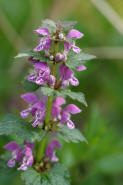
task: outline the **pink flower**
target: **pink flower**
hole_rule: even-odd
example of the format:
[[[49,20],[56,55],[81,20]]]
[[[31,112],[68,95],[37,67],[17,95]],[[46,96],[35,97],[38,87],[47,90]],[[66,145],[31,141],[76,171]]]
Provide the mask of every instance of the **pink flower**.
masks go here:
[[[78,79],[74,77],[74,72],[66,66],[64,65],[66,64],[62,64],[59,69],[60,71],[60,78],[62,82],[61,87],[62,88],[66,88],[69,84],[70,83],[72,84],[70,85],[77,86],[79,85],[79,83]]]
[[[17,169],[20,170],[27,170],[28,165],[29,166],[33,166],[32,165],[34,161],[33,155],[32,153],[34,146],[34,144],[33,143],[29,143],[25,141],[24,140],[23,146],[24,144],[24,149],[23,149],[15,142],[11,142],[4,146],[4,148],[12,152],[12,157],[8,162],[8,166],[10,167],[14,167],[15,165],[16,160],[19,163],[21,163],[21,166]],[[23,156],[24,154],[24,158]]]
[[[43,121],[45,117],[46,112],[45,109],[45,104],[41,101],[36,99],[38,98],[32,93],[26,93],[22,95],[21,98],[25,100],[28,104],[29,102],[29,104],[28,108],[22,111],[21,110],[21,114],[20,112],[22,118],[24,118],[24,119],[29,117],[29,115],[31,115],[33,119],[33,121],[32,126],[35,127],[40,124],[42,124]]]
[[[71,114],[76,114],[81,112],[81,111],[77,106],[73,104],[69,104],[67,107],[62,110],[61,117],[61,124],[67,123],[68,128],[72,129],[75,128],[74,123],[70,120]]]
[[[59,158],[58,160],[58,156],[57,158],[55,154],[56,152],[54,149],[55,147],[60,148],[61,146],[60,142],[56,140],[55,140],[51,141],[51,143],[47,146],[46,151],[46,155],[50,161],[54,162],[58,162]]]
[[[52,40],[50,38],[50,33],[48,29],[43,27],[40,28],[34,31],[38,34],[41,35],[45,36],[40,39],[40,44],[33,50],[37,52],[38,52],[42,50],[48,51],[49,50],[52,43]]]
[[[80,48],[75,45],[75,41],[74,40],[72,44],[68,42],[64,42],[64,48],[65,52],[68,52],[71,48],[74,52],[79,53],[80,53],[81,49],[80,51]],[[78,39],[84,36],[84,35],[77,30],[73,29],[72,30],[71,29],[66,37],[67,38],[74,38]]]

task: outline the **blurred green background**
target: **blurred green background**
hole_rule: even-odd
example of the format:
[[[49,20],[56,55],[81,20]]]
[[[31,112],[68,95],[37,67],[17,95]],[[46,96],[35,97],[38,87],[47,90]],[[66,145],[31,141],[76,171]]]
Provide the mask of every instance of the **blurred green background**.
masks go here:
[[[98,59],[88,62],[87,67],[87,71],[75,74],[80,80],[80,86],[73,90],[84,92],[88,103],[88,108],[82,107],[78,104],[83,110],[83,111],[80,115],[73,118],[77,125],[84,134],[88,141],[88,145],[83,143],[77,144],[64,144],[62,149],[59,153],[62,162],[69,168],[71,175],[72,185],[123,185],[123,136],[122,132],[123,128],[123,103],[122,99],[123,89],[123,23],[123,0],[66,0],[4,0],[0,0],[0,120],[7,113],[13,113],[19,115],[19,111],[24,107],[23,103],[20,98],[20,94],[24,92],[21,83],[28,70],[28,61],[26,64],[24,60],[15,61],[14,56],[20,51],[26,49],[31,49],[35,47],[38,40],[33,31],[35,29],[41,25],[41,19],[48,18],[55,20],[77,20],[78,22],[75,28],[80,30],[85,36],[77,44],[86,52],[96,55]],[[23,182],[19,179],[18,172],[11,171],[10,173],[7,169],[0,169],[0,185],[6,185],[10,184],[15,185],[23,185]],[[3,147],[7,142],[14,138],[12,137],[2,137],[0,139],[0,156],[4,152]]]

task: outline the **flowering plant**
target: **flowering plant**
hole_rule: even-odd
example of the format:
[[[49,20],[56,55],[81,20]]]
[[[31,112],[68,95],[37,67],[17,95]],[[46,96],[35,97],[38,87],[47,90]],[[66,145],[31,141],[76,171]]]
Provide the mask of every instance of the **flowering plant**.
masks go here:
[[[39,44],[35,48],[33,51],[24,51],[17,55],[16,58],[27,57],[33,68],[29,73],[24,82],[24,86],[27,92],[20,96],[27,104],[26,108],[20,112],[21,118],[17,118],[11,115],[7,115],[4,120],[0,124],[0,135],[4,134],[8,135],[9,134],[15,133],[17,137],[23,140],[20,145],[13,141],[5,145],[5,149],[11,152],[11,157],[8,161],[8,165],[10,168],[15,167],[22,172],[21,176],[27,185],[42,185],[46,184],[61,185],[69,185],[69,174],[65,167],[58,163],[59,159],[56,153],[58,148],[62,148],[62,146],[58,139],[62,139],[68,142],[76,142],[83,141],[87,142],[85,138],[80,131],[75,128],[75,125],[71,118],[71,114],[79,114],[82,110],[73,104],[66,105],[66,97],[69,97],[82,103],[87,106],[83,93],[79,92],[73,92],[67,88],[71,85],[74,86],[78,86],[79,82],[75,75],[73,70],[81,71],[86,70],[85,62],[91,59],[95,58],[95,56],[83,53],[80,48],[76,46],[76,40],[82,38],[83,34],[73,28],[75,22],[60,22],[56,23],[48,19],[42,21],[42,26],[38,28],[35,32],[40,38]]]

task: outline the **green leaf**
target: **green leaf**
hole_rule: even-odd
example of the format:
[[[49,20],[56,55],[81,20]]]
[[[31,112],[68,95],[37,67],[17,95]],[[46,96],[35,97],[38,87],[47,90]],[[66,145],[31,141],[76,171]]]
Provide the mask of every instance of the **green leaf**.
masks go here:
[[[31,82],[27,80],[26,79],[23,83],[23,86],[26,91],[33,92],[37,90],[37,89],[41,87],[35,83]]]
[[[16,56],[15,57],[15,58],[28,57],[32,57],[33,56],[33,52],[31,51],[22,51]]]
[[[60,25],[66,30],[69,30],[73,28],[76,23],[77,25],[77,21],[60,21]]]
[[[73,99],[74,100],[80,101],[79,102],[84,104],[86,107],[87,105],[84,94],[80,92],[72,92],[71,90],[67,89],[59,90],[55,90],[48,87],[41,87],[41,92],[46,96],[55,96],[53,97],[61,96],[65,98],[67,96]]]
[[[44,54],[43,52],[32,52],[32,55],[33,59],[38,60],[41,62],[45,62],[43,61],[47,62],[51,62]]]
[[[24,51],[20,52],[17,56],[14,57],[17,58],[28,57],[28,58],[32,57],[33,59],[38,60],[41,62],[45,62],[43,61],[48,62],[52,62],[48,59],[50,58],[45,57],[44,53],[42,52],[26,51]]]
[[[30,168],[27,170],[23,172],[22,171],[21,177],[24,182],[25,180],[25,184],[28,185],[70,185],[69,180],[70,182],[69,175],[69,174],[66,168],[63,166],[59,164],[55,164],[53,168],[52,168],[50,172],[44,173],[41,174],[35,171],[34,169]]]
[[[64,93],[62,94],[69,97],[74,100],[76,100],[81,103],[82,103],[86,106],[87,106],[87,102],[86,102],[84,94],[80,92],[74,92],[68,89],[65,89],[65,91],[64,89],[62,93]]]
[[[71,51],[68,55],[68,59],[66,63],[67,66],[72,69],[76,69],[76,67],[79,67],[85,63],[86,61],[96,58],[95,56],[81,52],[82,53],[76,54],[75,52]]]
[[[42,27],[44,27],[48,29],[50,33],[55,33],[57,28],[56,23],[53,21],[49,19],[46,19],[42,21]]]
[[[24,182],[25,180],[25,184],[28,185],[41,185],[41,178],[40,174],[36,172],[33,168],[29,168],[21,174],[21,177]]]
[[[3,135],[16,134],[17,137],[20,138],[24,138],[28,141],[33,142],[36,140],[39,141],[43,139],[43,138],[46,134],[47,133],[43,130],[36,128],[32,127],[29,122],[27,122],[24,120],[20,118],[17,118],[12,115],[7,115],[1,123],[0,121],[0,135]]]
[[[81,142],[86,142],[87,144],[87,141],[81,132],[77,129],[70,129],[66,126],[62,126],[64,127],[60,128],[58,135],[58,136],[64,140],[64,141],[68,142],[72,142],[76,143]]]

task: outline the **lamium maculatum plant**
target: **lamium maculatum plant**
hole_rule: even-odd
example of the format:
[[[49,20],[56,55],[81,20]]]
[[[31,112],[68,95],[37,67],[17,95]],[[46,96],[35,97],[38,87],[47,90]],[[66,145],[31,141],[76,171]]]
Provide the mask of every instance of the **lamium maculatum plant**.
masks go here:
[[[62,146],[60,142],[62,139],[66,142],[87,142],[85,138],[75,125],[71,118],[71,114],[79,114],[82,110],[73,104],[67,104],[66,99],[68,97],[78,101],[86,106],[87,105],[83,92],[73,92],[68,88],[72,86],[78,86],[79,82],[74,73],[76,71],[80,72],[86,70],[85,62],[96,57],[85,53],[76,45],[76,40],[82,38],[84,35],[77,30],[72,28],[76,22],[66,21],[56,23],[48,19],[42,21],[42,25],[38,29],[34,30],[35,34],[39,37],[39,44],[31,51],[23,51],[14,58],[27,57],[28,61],[32,67],[24,81],[22,82],[26,92],[21,95],[21,100],[26,102],[26,108],[20,112],[20,117],[18,118],[12,115],[7,115],[1,123],[0,121],[0,135],[4,135],[15,134],[18,139],[19,143],[11,141],[3,147],[10,154],[10,158],[3,157],[7,163],[8,167],[17,169],[21,173],[21,177],[25,182],[26,185],[69,185],[70,183],[69,174],[66,168],[58,162],[59,160],[57,154]]]

